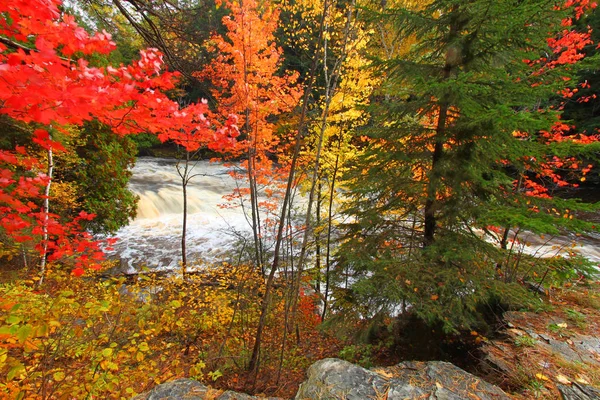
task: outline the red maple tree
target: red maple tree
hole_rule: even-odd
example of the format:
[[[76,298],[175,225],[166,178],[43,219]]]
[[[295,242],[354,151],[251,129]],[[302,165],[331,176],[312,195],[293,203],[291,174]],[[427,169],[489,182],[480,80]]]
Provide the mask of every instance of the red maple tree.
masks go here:
[[[199,102],[183,109],[163,93],[176,86],[177,74],[163,71],[162,55],[155,49],[140,51],[140,59],[128,65],[101,67],[92,67],[85,57],[94,54],[108,54],[116,48],[107,32],[89,34],[75,22],[73,17],[59,12],[60,0],[15,0],[0,4],[0,113],[35,130],[32,145],[51,153],[65,150],[59,142],[52,140],[52,132],[58,131],[68,136],[67,125],[80,125],[87,121],[94,119],[110,127],[115,134],[121,135],[148,132],[156,134],[161,141],[171,140],[191,150],[205,145],[216,151],[234,145],[237,134],[233,118],[218,129],[213,128],[205,116],[208,110],[206,102]],[[51,177],[44,163],[24,147],[18,147],[11,151],[0,151],[0,231],[15,244],[30,242],[43,258],[52,261],[67,257],[75,257],[73,274],[82,275],[86,267],[97,268],[102,256],[99,242],[80,229],[79,220],[94,218],[91,214],[82,213],[73,221],[64,221],[39,203],[48,197],[42,189],[48,187]]]

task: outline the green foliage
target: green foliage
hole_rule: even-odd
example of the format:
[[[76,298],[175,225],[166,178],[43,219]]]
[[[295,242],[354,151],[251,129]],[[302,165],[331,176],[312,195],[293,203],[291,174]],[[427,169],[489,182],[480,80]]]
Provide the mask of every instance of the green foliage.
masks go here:
[[[567,323],[552,323],[547,326],[547,327],[549,331],[559,335],[559,336],[563,336],[566,332],[567,328]]]
[[[369,344],[362,344],[360,345],[349,345],[345,347],[339,351],[338,356],[342,359],[353,363],[357,363],[365,368],[370,368],[374,366],[372,358],[373,346]]]
[[[518,347],[531,347],[535,346],[536,342],[536,340],[530,336],[526,335],[521,335],[523,336],[518,336],[515,340],[515,345]]]
[[[67,157],[57,157],[55,179],[60,182],[68,182],[74,186],[74,195],[78,206],[66,211],[77,214],[82,210],[97,215],[94,219],[86,223],[85,228],[95,233],[114,233],[121,227],[127,225],[130,219],[135,218],[138,198],[127,187],[137,151],[136,145],[129,136],[117,136],[107,128],[96,122],[92,122],[85,125],[79,133],[78,138],[74,146],[75,154]]]
[[[565,308],[565,313],[569,319],[575,323],[579,328],[585,328],[587,324],[586,323],[586,316],[580,312],[576,310],[571,308],[567,308],[566,310]]]
[[[534,398],[541,398],[545,389],[544,384],[544,382],[538,379],[531,379],[527,386],[530,391],[531,391]]]
[[[132,141],[136,144],[137,148],[139,154],[143,155],[147,155],[148,151],[153,147],[161,144],[160,140],[155,135],[149,134],[139,134],[130,137]]]
[[[336,301],[341,304],[349,299],[363,319],[382,313],[393,316],[402,307],[409,308],[430,324],[442,322],[446,331],[475,327],[482,323],[479,307],[494,298],[502,298],[506,304],[514,306],[529,304],[534,298],[515,282],[526,274],[527,268],[507,279],[505,260],[511,257],[505,245],[497,246],[502,237],[488,232],[489,227],[517,227],[535,232],[560,232],[565,229],[580,231],[593,230],[592,224],[572,218],[572,210],[587,208],[579,202],[528,196],[518,182],[518,177],[539,174],[542,167],[534,162],[550,155],[574,155],[575,147],[548,146],[534,137],[541,131],[550,130],[557,113],[546,106],[559,88],[564,87],[563,76],[572,76],[578,66],[547,68],[540,75],[527,60],[536,60],[540,54],[547,51],[547,39],[567,14],[555,8],[553,2],[544,0],[511,4],[504,2],[438,0],[415,10],[400,7],[388,8],[383,13],[371,12],[394,27],[400,39],[417,38],[409,53],[374,62],[385,82],[380,89],[379,103],[371,108],[373,118],[369,129],[359,132],[360,139],[367,137],[363,153],[349,164],[350,172],[344,177],[350,182],[350,201],[345,210],[351,217],[338,255]],[[555,280],[569,277],[585,268],[576,258],[547,269]]]

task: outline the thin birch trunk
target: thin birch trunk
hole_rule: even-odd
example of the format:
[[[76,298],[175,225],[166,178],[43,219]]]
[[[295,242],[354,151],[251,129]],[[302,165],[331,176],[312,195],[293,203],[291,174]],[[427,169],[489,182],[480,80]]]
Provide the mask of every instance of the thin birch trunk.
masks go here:
[[[42,236],[43,250],[40,265],[40,278],[38,282],[38,286],[42,285],[45,277],[47,266],[47,260],[48,242],[49,236],[48,231],[49,219],[50,203],[49,199],[51,187],[54,166],[53,163],[53,153],[51,144],[49,144],[47,155],[48,156],[47,171],[48,182],[46,185],[44,193],[44,198],[42,210],[44,215],[42,230]],[[53,140],[52,137],[49,133],[49,141]]]
[[[355,2],[353,1],[348,8],[342,51],[334,66],[330,76],[327,67],[327,55],[328,43],[327,38],[324,43],[324,68],[326,85],[325,102],[325,106],[322,114],[320,131],[317,146],[314,165],[311,177],[311,189],[310,189],[305,221],[305,228],[300,255],[297,262],[298,270],[294,285],[294,291],[295,295],[292,299],[292,311],[290,321],[295,323],[298,307],[298,301],[304,264],[308,247],[308,240],[312,232],[311,225],[311,215],[320,164],[321,151],[328,118],[330,105],[338,83],[342,66],[347,54],[347,45],[349,40],[352,17],[352,12],[354,8]],[[292,328],[289,325],[288,329]]]

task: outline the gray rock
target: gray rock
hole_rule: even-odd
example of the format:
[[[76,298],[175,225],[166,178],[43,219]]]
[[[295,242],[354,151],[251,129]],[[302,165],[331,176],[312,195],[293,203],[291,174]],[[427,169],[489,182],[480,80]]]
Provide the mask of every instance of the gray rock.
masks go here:
[[[600,399],[600,390],[590,386],[576,383],[571,384],[573,385],[563,385],[561,384],[557,385],[563,399],[564,400],[596,400]]]
[[[219,400],[249,400],[256,399],[256,397],[245,394],[232,391],[226,391],[218,397],[216,398]]]
[[[189,379],[177,379],[177,380],[164,383],[154,387],[151,391],[136,396],[131,400],[204,400],[210,389],[204,385],[197,381]]]
[[[444,400],[459,400],[476,397],[482,400],[495,399],[510,399],[500,388],[486,382],[447,362],[404,362],[395,366],[368,370],[342,360],[334,359],[326,359],[313,364],[308,371],[308,378],[301,386],[295,398],[297,400],[313,399],[318,400],[358,400],[384,398],[391,400],[399,400],[421,398]]]
[[[568,362],[580,362],[595,365],[600,365],[600,340],[594,337],[580,335],[576,335],[567,341],[557,340],[549,337],[540,345],[547,348]]]
[[[600,338],[595,337],[591,336],[581,335],[577,335],[572,338],[573,345],[579,353],[585,356],[594,363],[598,363],[600,360]]]
[[[508,311],[504,313],[504,318],[508,325],[515,329],[521,329],[525,331],[532,337],[539,340],[540,346],[554,353],[569,362],[580,362],[595,365],[600,365],[600,339],[590,336],[569,334],[570,338],[566,337],[554,338],[546,332],[540,332],[536,330],[536,326],[547,326],[550,324],[558,325],[567,323],[562,319],[557,317],[547,317],[546,315],[527,312]],[[510,334],[510,328],[506,331]]]
[[[550,350],[561,357],[565,360],[571,362],[583,362],[581,355],[570,347],[568,343],[561,341],[553,339],[549,339],[547,344],[543,343],[543,347],[549,347]]]
[[[179,379],[158,385],[150,391],[134,397],[132,400],[259,400],[283,400],[276,398],[271,398],[258,397],[232,391],[226,391],[217,396],[220,391],[210,388],[197,381],[189,379]]]
[[[385,392],[386,380],[382,379],[378,374],[342,360],[336,359],[325,359],[317,362],[310,367],[307,372],[308,380],[301,384],[295,399],[336,399],[358,400],[378,397],[378,390]]]
[[[228,390],[223,393],[214,399],[217,400],[258,400],[256,399],[265,400],[282,400],[284,399],[273,397],[261,397],[253,396],[246,394],[232,391]]]

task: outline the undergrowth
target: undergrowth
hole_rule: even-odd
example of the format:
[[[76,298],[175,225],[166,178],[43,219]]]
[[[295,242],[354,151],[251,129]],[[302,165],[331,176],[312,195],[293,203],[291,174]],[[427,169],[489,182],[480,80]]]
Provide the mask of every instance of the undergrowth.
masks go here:
[[[185,279],[167,278],[162,279],[142,274],[132,284],[125,277],[104,279],[99,277],[75,278],[57,270],[39,289],[34,281],[23,277],[0,283],[0,377],[0,397],[36,399],[63,398],[130,398],[160,383],[180,377],[188,377],[202,381],[214,387],[291,397],[304,377],[305,368],[318,359],[337,354],[338,343],[318,331],[314,298],[305,295],[301,300],[297,334],[290,334],[282,351],[284,327],[283,288],[274,297],[261,357],[261,367],[257,376],[247,374],[246,369],[251,353],[263,288],[263,278],[250,267],[224,264]]]

